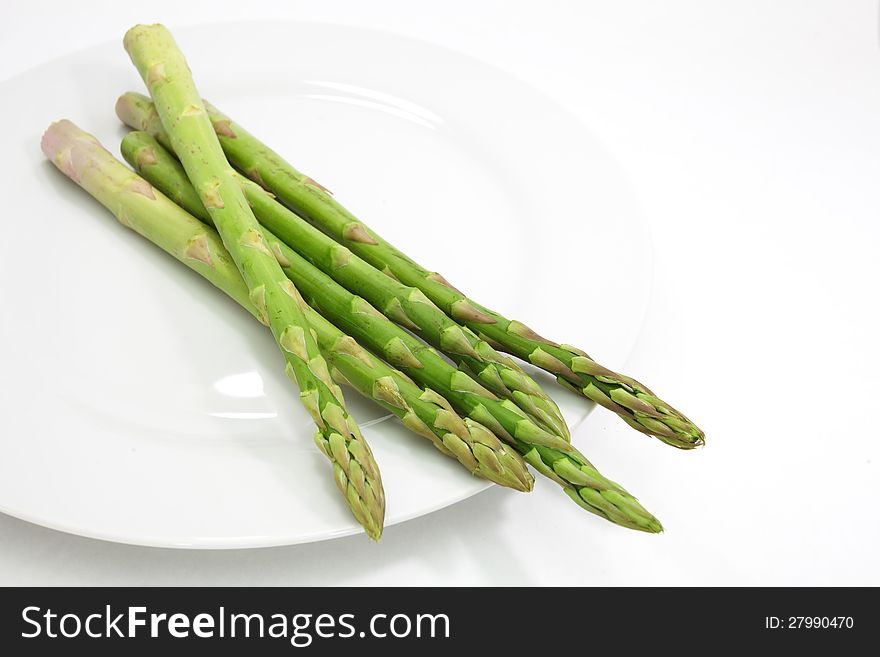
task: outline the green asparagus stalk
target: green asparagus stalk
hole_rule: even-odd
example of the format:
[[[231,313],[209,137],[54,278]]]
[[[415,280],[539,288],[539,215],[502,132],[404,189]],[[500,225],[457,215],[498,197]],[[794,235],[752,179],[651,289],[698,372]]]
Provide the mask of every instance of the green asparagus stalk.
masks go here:
[[[468,418],[462,419],[453,411],[448,402],[432,390],[419,388],[410,380],[368,352],[309,307],[303,304],[303,311],[327,360],[331,375],[338,382],[345,382],[398,417],[405,426],[430,440],[439,451],[458,460],[474,474],[520,491],[532,490],[533,479],[519,455],[503,444],[486,428]],[[69,162],[66,156],[56,157],[54,153],[71,137],[85,143],[72,149],[80,169],[87,166],[91,169],[83,184],[130,227],[206,278],[262,322],[261,313],[251,301],[247,287],[216,232],[182,210],[154,188],[152,202],[141,201],[141,196],[125,192],[125,185],[150,190],[148,183],[133,176],[123,165],[97,146],[83,133],[74,134],[71,125],[56,125],[46,134],[50,158],[63,167]],[[187,189],[198,202],[193,187]],[[70,167],[64,172],[77,176]]]
[[[510,399],[546,429],[570,441],[568,427],[557,406],[535,381],[510,358],[501,354],[471,331],[451,319],[419,290],[405,285],[383,273],[308,223],[274,199],[259,186],[252,183],[243,185],[245,195],[258,221],[282,241],[350,291],[363,297],[397,323],[416,332],[430,344],[444,352],[462,368],[499,396]],[[150,135],[137,131],[126,136],[122,146],[125,158],[143,174],[139,161],[149,162],[151,154]],[[162,128],[157,127],[159,139],[169,148],[169,141]],[[143,150],[143,156],[125,155],[125,149]],[[169,189],[169,194],[176,197],[178,191]]]
[[[509,319],[471,300],[439,274],[422,267],[375,233],[334,199],[325,188],[294,168],[281,157],[212,106],[207,105],[209,115],[223,148],[233,165],[253,180],[277,196],[279,200],[367,262],[407,285],[417,288],[448,315],[497,348],[512,354],[554,375],[560,384],[614,412],[634,428],[677,448],[690,449],[704,444],[704,433],[681,413],[660,399],[644,385],[633,379],[601,366],[581,349],[545,339],[521,322]],[[128,126],[158,135],[161,127],[148,100],[137,93],[123,94],[117,104],[117,114]]]
[[[287,359],[287,372],[300,388],[300,398],[317,425],[316,442],[325,454],[333,461],[338,483],[354,514],[370,536],[377,540],[381,534],[384,518],[385,500],[378,467],[354,420],[349,416],[339,387],[333,383],[326,364],[303,316],[297,291],[286,277],[263,239],[259,226],[223,153],[191,76],[188,65],[169,31],[160,25],[134,27],[125,34],[124,45],[154,99],[162,124],[190,179],[211,216],[225,245],[247,284],[251,300],[262,313],[283,353],[295,356]]]
[[[620,486],[601,475],[591,463],[567,441],[541,428],[510,400],[501,400],[469,376],[448,363],[439,353],[388,319],[365,300],[351,293],[264,229],[267,243],[288,275],[312,307],[346,333],[396,367],[424,387],[436,391],[462,414],[483,425],[515,447],[528,463],[561,486],[568,496],[583,508],[622,526],[649,532],[661,532],[661,524]],[[210,219],[179,165],[156,141],[130,140],[123,152],[150,182],[206,221]],[[149,150],[130,147],[135,144],[149,145]]]

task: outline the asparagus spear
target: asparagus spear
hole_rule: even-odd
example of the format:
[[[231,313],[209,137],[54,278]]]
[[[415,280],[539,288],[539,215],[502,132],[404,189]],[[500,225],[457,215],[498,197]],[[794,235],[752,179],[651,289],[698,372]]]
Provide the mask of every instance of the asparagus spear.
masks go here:
[[[380,237],[335,200],[324,187],[295,169],[281,157],[212,106],[207,105],[209,115],[225,152],[234,166],[279,198],[286,205],[369,263],[409,286],[417,288],[448,315],[469,328],[481,338],[495,346],[553,374],[560,384],[614,412],[634,428],[677,448],[690,449],[704,444],[704,433],[682,414],[660,399],[645,386],[632,378],[614,372],[598,364],[585,352],[569,345],[556,343],[542,337],[521,322],[509,319],[471,300],[439,274],[425,269]],[[149,100],[138,94],[126,93],[117,102],[117,115],[129,126],[158,135],[161,127]]]
[[[651,532],[661,532],[661,524],[620,486],[602,476],[590,462],[568,442],[542,429],[514,404],[507,400],[501,400],[474,380],[448,363],[440,354],[388,319],[362,298],[352,294],[264,229],[267,244],[309,304],[343,331],[427,388],[436,391],[462,414],[484,425],[515,447],[528,463],[560,485],[569,497],[586,510],[626,527]],[[174,158],[156,142],[148,142],[150,150],[123,148],[127,157],[153,184],[206,221],[211,218],[199,205],[200,201]]]
[[[317,425],[316,442],[334,463],[337,481],[355,516],[372,538],[379,540],[383,526],[385,503],[379,470],[354,420],[349,416],[339,387],[333,383],[326,364],[304,318],[298,302],[299,294],[283,273],[264,241],[259,227],[226,160],[191,76],[189,68],[169,31],[162,25],[142,26],[132,27],[125,35],[124,45],[155,101],[161,121],[190,179],[214,221],[224,243],[248,286],[250,298],[263,315],[283,353],[295,356],[287,359],[287,372],[300,388],[300,398]]]
[[[381,272],[277,202],[260,187],[242,178],[244,193],[259,222],[271,231],[274,235],[350,291],[363,297],[397,323],[415,331],[428,342],[448,355],[465,371],[474,376],[496,394],[512,400],[544,428],[569,441],[571,434],[557,406],[542,389],[509,358],[500,354],[487,343],[452,320],[424,296],[419,289],[406,286]],[[148,133],[137,131],[127,134],[122,143],[123,156],[143,175],[149,178],[144,169],[158,157],[170,157],[164,149],[154,147],[155,141]],[[178,180],[188,184],[185,178],[175,177],[172,181],[164,180],[164,187],[172,198],[180,198],[181,190],[169,188],[169,183]],[[191,204],[183,206],[201,219],[205,219],[205,211],[199,202],[198,209]],[[168,163],[166,167],[174,169],[174,164]]]

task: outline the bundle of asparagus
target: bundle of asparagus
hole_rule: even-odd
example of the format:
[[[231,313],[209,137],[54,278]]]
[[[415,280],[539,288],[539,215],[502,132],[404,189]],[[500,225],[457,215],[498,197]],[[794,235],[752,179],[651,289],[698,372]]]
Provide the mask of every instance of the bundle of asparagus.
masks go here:
[[[299,171],[210,104],[205,104],[224,151],[232,164],[318,228],[387,275],[419,290],[447,314],[499,349],[506,351],[556,376],[560,384],[614,412],[636,429],[681,449],[691,449],[704,443],[704,433],[682,414],[654,395],[646,386],[627,376],[616,373],[598,364],[581,349],[545,339],[521,322],[509,320],[468,298],[438,273],[423,268],[374,232],[336,201],[324,187]],[[169,142],[153,105],[144,95],[129,92],[117,100],[116,113],[122,121],[134,129],[148,132],[168,146]],[[259,220],[270,221],[264,212]]]
[[[518,491],[531,491],[534,482],[526,464],[556,482],[582,508],[622,526],[648,532],[661,532],[661,524],[619,485],[604,477],[570,442],[569,430],[556,404],[505,351],[555,374],[559,382],[614,411],[635,428],[682,449],[703,444],[703,434],[689,420],[634,380],[601,367],[580,350],[545,340],[523,325],[473,302],[438,275],[420,267],[345,210],[321,187],[200,98],[184,58],[169,32],[160,25],[135,27],[126,34],[124,44],[153,98],[126,92],[115,107],[122,122],[137,130],[125,136],[120,149],[136,174],[111,155],[94,138],[66,120],[53,124],[45,133],[41,148],[56,166],[115,214],[116,218],[212,282],[271,330],[307,410],[317,424],[315,443],[333,464],[335,479],[352,512],[370,537],[379,540],[384,516],[384,497],[379,469],[357,425],[348,414],[339,384],[345,383],[387,409],[405,425],[476,475]]]

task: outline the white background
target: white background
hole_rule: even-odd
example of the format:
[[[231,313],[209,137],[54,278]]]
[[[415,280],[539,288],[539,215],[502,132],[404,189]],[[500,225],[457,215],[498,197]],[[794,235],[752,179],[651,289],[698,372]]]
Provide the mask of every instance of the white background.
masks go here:
[[[378,546],[359,536],[306,546],[228,552],[174,551],[116,545],[65,535],[0,515],[0,584],[299,584],[632,585],[671,584],[880,584],[880,513],[878,509],[878,371],[878,261],[880,202],[880,53],[877,2],[452,2],[175,2],[152,0],[148,6],[116,2],[52,3],[33,0],[0,8],[0,80],[77,49],[115,38],[136,22],[160,21],[170,25],[280,17],[379,28],[450,47],[500,67],[538,88],[579,117],[616,157],[629,177],[653,231],[655,270],[650,307],[641,336],[624,368],[685,409],[708,433],[708,447],[696,453],[681,453],[638,435],[608,413],[596,411],[579,430],[574,441],[637,494],[668,528],[662,536],[639,535],[587,517],[547,485],[524,497],[494,489],[440,512],[388,529]],[[651,477],[629,478],[634,462],[654,464]]]

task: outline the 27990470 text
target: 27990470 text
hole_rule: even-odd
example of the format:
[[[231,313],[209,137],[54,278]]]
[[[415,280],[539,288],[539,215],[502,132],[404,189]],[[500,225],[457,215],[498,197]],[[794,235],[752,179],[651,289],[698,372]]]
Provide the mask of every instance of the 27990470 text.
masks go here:
[[[854,625],[854,619],[850,616],[786,616],[782,617],[776,616],[765,616],[765,629],[814,629],[831,630],[852,629]]]

